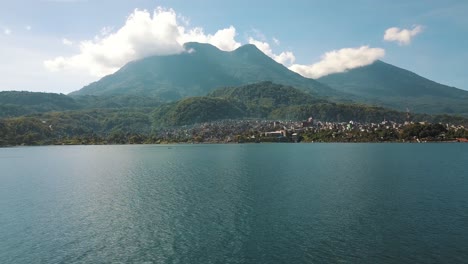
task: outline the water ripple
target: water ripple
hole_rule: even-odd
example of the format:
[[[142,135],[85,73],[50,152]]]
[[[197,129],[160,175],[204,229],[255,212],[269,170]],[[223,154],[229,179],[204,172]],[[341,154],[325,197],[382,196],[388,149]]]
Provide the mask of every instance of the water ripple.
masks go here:
[[[468,188],[468,145],[448,144],[259,144],[253,145],[177,145],[169,149],[165,146],[115,146],[0,149],[0,164],[2,171],[0,179],[0,263],[285,263],[462,263],[468,259],[468,198],[465,193]]]

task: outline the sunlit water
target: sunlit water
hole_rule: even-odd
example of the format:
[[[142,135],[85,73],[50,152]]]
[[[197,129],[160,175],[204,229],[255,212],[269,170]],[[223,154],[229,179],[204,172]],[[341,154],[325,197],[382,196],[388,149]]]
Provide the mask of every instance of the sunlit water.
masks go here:
[[[0,149],[0,263],[379,263],[468,263],[468,144],[248,144],[242,145],[106,146],[23,147]]]

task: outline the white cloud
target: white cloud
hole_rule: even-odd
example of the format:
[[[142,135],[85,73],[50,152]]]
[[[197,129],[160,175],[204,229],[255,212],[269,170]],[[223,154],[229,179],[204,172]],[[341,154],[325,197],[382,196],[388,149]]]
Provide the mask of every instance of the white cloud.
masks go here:
[[[86,72],[94,76],[99,77],[113,73],[130,61],[153,55],[167,55],[194,51],[185,51],[183,45],[187,42],[194,42],[209,43],[225,51],[232,51],[242,45],[236,40],[237,32],[233,26],[219,30],[212,34],[205,33],[202,27],[189,27],[187,19],[177,14],[171,9],[157,8],[152,14],[146,10],[135,10],[127,19],[124,25],[120,28],[115,30],[109,27],[105,27],[92,39],[74,43],[66,39],[62,40],[63,44],[68,45],[74,44],[79,47],[79,52],[71,56],[61,56],[42,62],[49,71],[62,71],[68,73],[81,73]],[[290,51],[284,51],[278,54],[273,52],[270,43],[249,37],[248,42],[255,45],[263,52],[279,63],[288,66],[292,70],[307,77],[316,78],[332,73],[345,71],[354,68],[367,65],[384,56],[385,50],[366,46],[356,48],[348,48],[329,52],[325,54],[320,62],[310,65],[304,65],[294,64],[297,57]],[[279,41],[273,37],[273,42],[279,46]]]
[[[31,31],[32,27],[30,25],[26,25],[28,26],[25,26],[25,28],[27,31]]]
[[[72,46],[73,44],[73,42],[72,41],[67,39],[68,38],[63,38],[62,41],[63,44],[67,46]]]
[[[219,30],[213,35],[208,34],[208,35],[205,34],[203,28],[198,27],[193,29],[187,30],[183,27],[179,26],[180,37],[178,38],[178,42],[182,45],[187,42],[192,42],[209,43],[217,47],[222,50],[227,51],[231,51],[241,46],[242,45],[235,40],[236,33],[236,29],[232,26],[228,28]]]
[[[321,61],[311,65],[304,65],[294,64],[289,69],[309,78],[319,78],[326,75],[334,73],[344,72],[351,69],[364,66],[371,64],[385,55],[385,50],[378,48],[371,48],[368,46],[362,46],[358,48],[345,48],[338,50],[334,50],[326,53],[322,56]]]
[[[58,57],[44,62],[45,67],[52,71],[73,70],[86,70],[93,75],[100,77],[114,72],[128,62],[134,60],[153,55],[167,55],[180,53],[184,51],[183,44],[190,41],[193,41],[212,44],[223,50],[229,51],[241,46],[235,39],[236,35],[236,30],[233,26],[219,30],[214,34],[205,34],[202,28],[187,28],[181,25],[188,22],[184,20],[180,23],[180,17],[171,9],[157,8],[152,14],[146,10],[136,10],[128,17],[124,26],[112,33],[109,28],[101,30],[101,36],[96,36],[94,39],[82,41],[79,46],[81,53],[68,57]]]
[[[294,63],[296,58],[295,57],[293,53],[289,51],[282,52],[279,54],[274,54],[271,48],[269,43],[256,40],[251,37],[249,39],[249,43],[254,45],[264,53],[272,58],[279,63],[283,64],[284,65],[289,65]]]
[[[5,28],[4,30],[4,34],[7,35],[11,35],[12,31],[8,28]]]
[[[412,30],[408,29],[402,29],[395,27],[390,28],[386,30],[384,36],[384,40],[386,41],[393,42],[391,41],[398,42],[400,46],[401,45],[408,45],[410,44],[413,37],[417,35],[423,31],[423,27],[420,25],[414,25]]]
[[[103,27],[100,31],[100,35],[102,36],[106,36],[110,34],[113,30],[115,28],[111,27]]]
[[[280,45],[280,41],[276,38],[272,37],[274,38],[272,39],[275,44],[276,45]]]

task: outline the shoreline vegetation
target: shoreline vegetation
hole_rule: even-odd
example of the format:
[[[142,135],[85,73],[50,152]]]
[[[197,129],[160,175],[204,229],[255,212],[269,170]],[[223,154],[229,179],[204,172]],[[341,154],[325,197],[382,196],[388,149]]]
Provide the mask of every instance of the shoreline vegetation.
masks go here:
[[[468,142],[468,129],[461,125],[421,122],[412,122],[398,123],[391,121],[383,121],[379,123],[363,123],[351,121],[345,122],[323,122],[310,118],[306,121],[239,120],[231,119],[182,126],[155,128],[151,131],[139,133],[135,132],[113,131],[109,133],[97,133],[93,131],[57,129],[43,121],[20,126],[12,124],[0,123],[0,147],[59,145],[112,145],[135,144],[201,144],[266,143],[402,143],[449,142]]]
[[[376,106],[359,104],[348,102],[336,102],[293,87],[269,82],[261,82],[243,86],[219,88],[204,96],[186,97],[176,101],[163,102],[157,98],[126,95],[108,97],[104,96],[80,96],[76,97],[56,94],[21,92],[0,92],[0,146],[69,145],[143,144],[188,143],[245,143],[278,142],[444,142],[467,141],[468,116],[459,115],[411,113],[407,107],[406,112]]]

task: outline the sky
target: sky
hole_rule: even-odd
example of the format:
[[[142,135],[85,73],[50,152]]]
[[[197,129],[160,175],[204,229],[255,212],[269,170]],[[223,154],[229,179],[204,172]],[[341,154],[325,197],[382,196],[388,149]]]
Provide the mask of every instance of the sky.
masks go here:
[[[306,77],[315,78],[367,65],[377,60],[381,60],[440,83],[468,90],[468,72],[465,67],[468,57],[468,0],[395,0],[391,1],[369,0],[344,0],[250,1],[242,0],[230,1],[208,0],[134,0],[130,1],[110,0],[0,0],[0,90],[17,90],[62,93],[67,94],[116,71],[130,61],[153,55],[167,55],[190,51],[184,50],[183,43],[191,41],[210,43],[225,51],[231,51],[245,44],[254,44],[266,54],[290,69]]]

